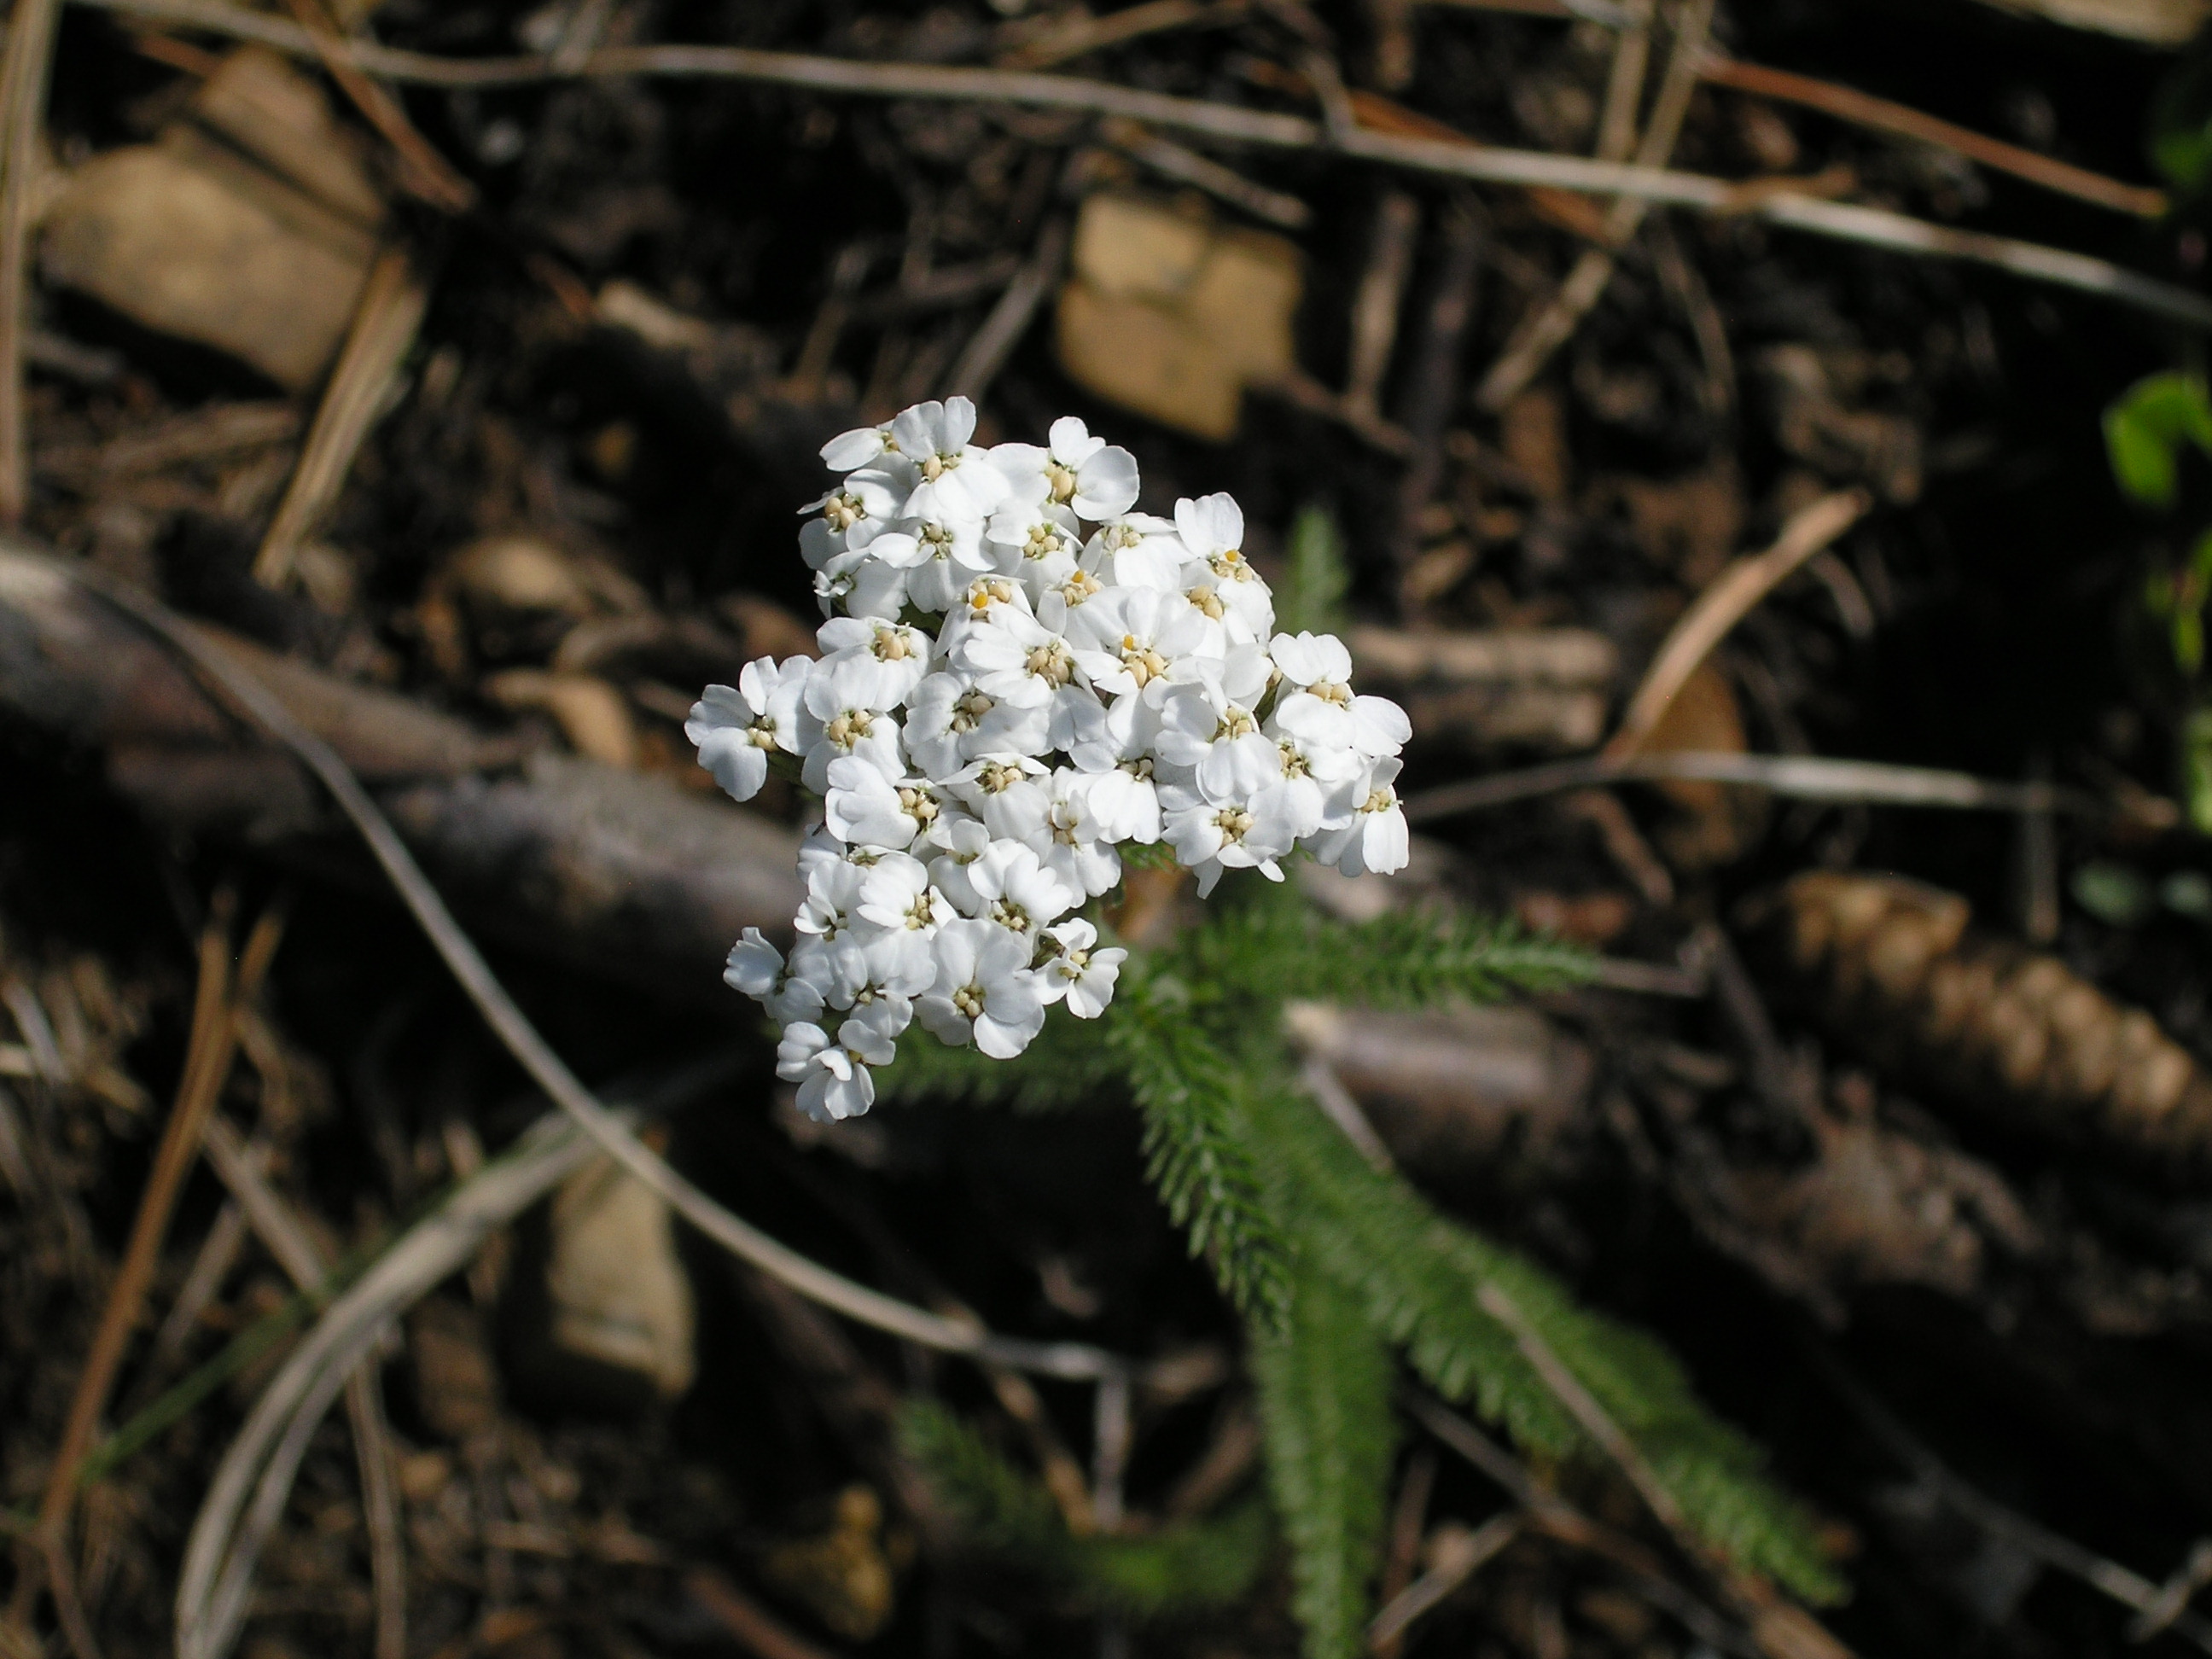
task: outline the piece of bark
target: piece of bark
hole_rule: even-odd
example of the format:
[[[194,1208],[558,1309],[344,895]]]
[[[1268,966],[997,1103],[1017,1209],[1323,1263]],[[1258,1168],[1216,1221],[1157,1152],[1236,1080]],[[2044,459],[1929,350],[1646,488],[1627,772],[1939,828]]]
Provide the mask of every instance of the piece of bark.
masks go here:
[[[2177,49],[2188,42],[2212,14],[2208,0],[1984,0],[1987,3],[2015,14],[2037,17],[2062,25],[2106,33],[2159,46]]]
[[[1590,1051],[1532,1009],[1510,1006],[1459,1008],[1399,1014],[1298,1000],[1285,1007],[1285,1031],[1304,1052],[1324,1061],[1358,1099],[1395,1161],[1423,1175],[1448,1178],[1479,1173],[1507,1155],[1540,1165],[1583,1125],[1595,1067]]]
[[[2199,1185],[2212,1176],[2212,1077],[2146,1012],[2112,1000],[2052,956],[1969,929],[1970,907],[1962,896],[1899,878],[1826,871],[1807,872],[1747,908],[1747,918],[1765,938],[1771,953],[1807,992],[1816,1015],[1879,1064],[1924,1081],[2016,1130],[2117,1155],[2173,1181]]]
[[[719,975],[725,954],[746,926],[784,933],[800,899],[794,831],[653,777],[553,753],[523,756],[517,744],[390,693],[360,686],[209,629],[204,631],[257,673],[378,793],[416,854],[463,915],[508,940],[549,949],[592,971],[720,1005],[729,1000]],[[16,544],[0,544],[0,731],[106,757],[110,781],[153,821],[174,831],[260,838],[328,864],[326,840],[290,842],[304,828],[330,826],[318,792],[292,761],[257,741],[167,648],[74,580],[66,563]]]
[[[1358,674],[1375,690],[1393,695],[1406,707],[1418,738],[1478,746],[1522,744],[1557,750],[1588,750],[1601,738],[1619,666],[1617,650],[1606,636],[1583,629],[1425,632],[1362,626],[1351,629],[1348,640]]]

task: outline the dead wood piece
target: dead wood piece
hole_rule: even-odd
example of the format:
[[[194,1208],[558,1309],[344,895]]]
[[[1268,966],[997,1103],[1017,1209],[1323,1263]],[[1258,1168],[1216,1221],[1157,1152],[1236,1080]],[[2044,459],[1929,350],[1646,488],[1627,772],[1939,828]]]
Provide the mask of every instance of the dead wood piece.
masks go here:
[[[1429,633],[1361,626],[1350,630],[1349,642],[1360,675],[1400,697],[1421,738],[1480,744],[1526,744],[1557,750],[1588,749],[1601,736],[1619,665],[1617,649],[1603,635],[1579,629]]]
[[[1389,1152],[1402,1165],[1423,1174],[1446,1177],[1473,1175],[1494,1167],[1504,1154],[1539,1165],[1560,1154],[1583,1126],[1595,1063],[1589,1051],[1532,1009],[1486,1006],[1415,1014],[1387,1013],[1314,1002],[1292,1002],[1285,1010],[1285,1028],[1291,1039],[1351,1091]]]
[[[1786,1293],[1808,1294],[1817,1312],[1839,1316],[1842,1295],[1858,1286],[1887,1284],[1918,1284],[1959,1297],[1972,1295],[1983,1285],[1992,1244],[2009,1255],[2030,1255],[2041,1241],[2022,1204],[2000,1175],[1985,1164],[1946,1146],[1930,1146],[1871,1121],[1841,1121],[1823,1113],[1814,1119],[1817,1160],[1803,1168],[1713,1167],[1692,1172],[1706,1200],[1716,1201],[1765,1247],[1747,1258]]]
[[[352,684],[208,629],[197,632],[256,677],[371,782],[398,789],[392,808],[427,861],[512,938],[556,945],[568,957],[645,983],[720,1000],[719,964],[745,926],[781,930],[798,905],[794,841],[789,831],[655,777],[640,777],[580,759],[539,756],[519,775],[483,778],[477,769],[514,764],[519,746],[392,694]],[[312,820],[312,794],[290,760],[240,741],[237,723],[174,656],[76,583],[68,565],[18,545],[0,547],[0,727],[110,755],[110,777],[152,817],[171,827],[227,832],[252,815],[254,790],[277,792],[263,825],[296,830]]]
[[[368,279],[383,218],[380,201],[316,88],[264,50],[251,47],[232,56],[203,93],[191,118],[171,124],[157,143],[108,151],[76,171],[46,219],[42,262],[50,280],[84,291],[147,326],[235,356],[294,392],[312,385],[335,355]]]
[[[1807,872],[1752,908],[1775,954],[1808,991],[1819,1017],[1879,1063],[1923,1079],[2017,1129],[2118,1154],[2177,1182],[2200,1182],[2212,1174],[2212,1077],[2146,1012],[2115,1001],[2053,957],[1970,930],[1968,905],[1962,897],[1901,879],[1836,872]]]
[[[1133,197],[1098,194],[1085,200],[1073,234],[1070,277],[1059,294],[1056,327],[1059,356],[1069,376],[1103,398],[1189,434],[1218,441],[1235,434],[1247,386],[1279,384],[1297,368],[1291,325],[1303,284],[1298,250],[1282,238],[1257,231],[1213,228],[1162,205]]]

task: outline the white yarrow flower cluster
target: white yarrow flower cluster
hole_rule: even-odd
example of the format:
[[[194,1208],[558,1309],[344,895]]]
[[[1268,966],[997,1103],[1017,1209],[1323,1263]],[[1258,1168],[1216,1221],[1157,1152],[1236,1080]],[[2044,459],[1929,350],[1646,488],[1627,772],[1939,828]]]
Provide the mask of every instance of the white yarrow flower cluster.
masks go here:
[[[1139,513],[1135,459],[1067,416],[1053,423],[1047,445],[975,446],[975,407],[957,398],[911,407],[887,426],[842,434],[822,452],[839,481],[811,504],[799,540],[824,614],[818,658],[749,663],[735,687],[709,686],[686,727],[703,764],[737,800],[758,793],[778,753],[823,800],[824,820],[799,855],[807,892],[787,958],[752,928],[732,952],[726,977],[782,1024],[778,1067],[810,1115],[843,1119],[867,1110],[875,1095],[871,1074],[915,1019],[941,1041],[1010,1059],[1036,1038],[1051,1004],[1096,1018],[1110,1001],[1126,951],[1103,946],[1083,908],[1121,881],[1121,843],[1165,843],[1206,894],[1228,868],[1255,868],[1274,881],[1294,848],[1352,874],[1402,867],[1408,832],[1393,787],[1410,726],[1395,703],[1352,691],[1349,652],[1332,635],[1275,633],[1272,594],[1243,552],[1243,514],[1227,494],[1177,501],[1172,520]]]

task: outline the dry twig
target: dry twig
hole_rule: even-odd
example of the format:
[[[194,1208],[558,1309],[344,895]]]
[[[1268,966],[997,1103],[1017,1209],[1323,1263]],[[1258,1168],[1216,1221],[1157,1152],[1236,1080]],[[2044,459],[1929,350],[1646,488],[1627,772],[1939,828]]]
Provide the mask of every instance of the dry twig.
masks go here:
[[[1585,249],[1557,292],[1523,322],[1478,388],[1477,401],[1485,410],[1500,410],[1527,386],[1596,303],[1613,275],[1614,250],[1632,238],[1643,222],[1648,205],[1632,198],[1613,203],[1607,212],[1602,245]],[[1714,0],[1685,0],[1675,22],[1675,39],[1646,130],[1634,148],[1634,161],[1644,167],[1662,167],[1671,157],[1686,114],[1711,23]],[[1644,32],[1632,29],[1622,35],[1622,52]]]
[[[1696,77],[1710,83],[1812,109],[1860,126],[1944,149],[1979,164],[2094,204],[2148,218],[2163,217],[2170,204],[2166,191],[2126,184],[1857,90],[1816,78],[1735,60],[1709,51],[1696,65]]]
[[[1872,505],[1863,491],[1850,490],[1823,496],[1791,516],[1772,545],[1761,554],[1737,561],[1713,580],[1669,632],[1624,714],[1620,726],[1601,751],[1604,759],[1620,760],[1637,752],[1698,667],[1734,627],[1788,575],[1841,535]]]
[[[1887,210],[1784,195],[1746,203],[1734,183],[1709,176],[1445,139],[1403,137],[1362,127],[1334,132],[1304,118],[1143,91],[1080,77],[913,64],[864,62],[739,47],[671,46],[601,49],[571,70],[546,57],[459,59],[348,41],[344,55],[359,68],[392,81],[455,88],[522,85],[562,78],[645,76],[744,81],[838,94],[1023,106],[1127,117],[1158,126],[1267,148],[1309,150],[1329,146],[1348,158],[1463,179],[1621,196],[1711,212],[1750,212],[1781,226],[1904,252],[1984,264],[2021,276],[2100,295],[2201,329],[2212,328],[2212,300],[2089,256],[2010,239],[1941,227]],[[300,27],[216,0],[77,0],[81,3],[257,41],[296,56],[318,56],[314,42]]]
[[[1845,804],[1870,804],[1944,809],[2124,816],[2090,796],[2049,785],[1984,780],[1966,773],[1817,757],[1754,755],[1730,752],[1679,751],[1629,755],[1618,761],[1585,757],[1441,786],[1407,797],[1402,805],[1410,822],[1424,823],[1542,796],[1619,781],[1675,780],[1720,782],[1759,787],[1790,798]]]
[[[388,142],[399,160],[399,181],[409,192],[449,214],[466,213],[477,201],[476,189],[420,134],[392,96],[358,68],[343,49],[343,40],[332,27],[320,0],[290,0],[292,11],[313,43],[325,68],[362,114]]]
[[[24,354],[30,301],[29,246],[47,81],[60,0],[17,0],[9,15],[6,52],[0,63],[0,527],[19,526],[29,504],[28,433],[25,416]]]
[[[88,569],[81,577],[112,604],[161,638],[234,699],[254,721],[305,763],[336,799],[471,1001],[530,1076],[611,1158],[712,1241],[811,1298],[857,1321],[931,1348],[1066,1380],[1095,1380],[1114,1374],[1141,1374],[1141,1367],[1127,1358],[1082,1343],[1034,1341],[990,1334],[911,1305],[835,1273],[755,1228],[713,1200],[635,1139],[578,1079],[509,995],[346,762],[236,661],[152,602],[122,585]]]
[[[255,579],[267,586],[282,586],[289,578],[300,545],[313,537],[337,500],[361,447],[389,402],[392,385],[415,338],[428,304],[428,292],[405,249],[393,248],[382,255],[366,283],[350,331],[333,371],[287,490],[266,532],[252,568]]]

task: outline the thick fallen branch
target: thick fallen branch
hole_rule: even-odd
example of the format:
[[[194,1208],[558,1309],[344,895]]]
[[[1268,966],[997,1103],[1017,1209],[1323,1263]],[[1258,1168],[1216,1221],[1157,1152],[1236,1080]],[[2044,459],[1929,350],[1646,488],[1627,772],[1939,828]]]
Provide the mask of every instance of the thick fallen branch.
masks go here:
[[[1824,236],[1913,253],[1991,265],[2025,277],[2094,293],[2197,328],[2212,328],[2212,300],[2089,256],[1989,234],[1950,229],[1890,211],[1754,190],[1717,177],[1439,138],[1406,137],[1352,125],[1336,131],[1302,117],[1160,94],[1076,76],[988,69],[847,59],[729,46],[662,46],[601,49],[574,64],[544,57],[453,58],[349,41],[343,50],[356,68],[398,82],[454,88],[515,86],[563,79],[638,76],[739,81],[858,95],[1009,105],[1117,116],[1217,139],[1277,149],[1328,151],[1377,164],[1477,181],[1572,191],[1754,217]],[[80,0],[82,3],[255,42],[305,59],[320,56],[313,36],[295,25],[217,0]]]
[[[667,781],[555,753],[524,754],[516,744],[393,694],[351,684],[209,629],[195,632],[253,675],[376,791],[416,853],[471,915],[511,939],[557,951],[594,969],[701,999],[724,997],[718,972],[725,952],[746,926],[786,928],[799,899],[793,832]],[[0,544],[0,729],[104,756],[108,779],[154,822],[170,830],[256,840],[303,855],[328,850],[311,832],[326,821],[302,769],[236,721],[176,658],[80,584],[67,564],[16,544]]]

